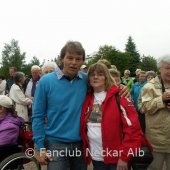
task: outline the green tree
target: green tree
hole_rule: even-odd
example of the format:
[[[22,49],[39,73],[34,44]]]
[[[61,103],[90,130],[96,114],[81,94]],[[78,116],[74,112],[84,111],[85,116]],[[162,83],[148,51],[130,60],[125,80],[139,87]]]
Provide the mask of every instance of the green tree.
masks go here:
[[[30,63],[24,65],[23,70],[22,68],[22,72],[23,72],[27,75],[31,75],[31,68],[33,65],[37,65],[40,66],[40,62],[38,58],[35,56],[34,56],[30,62]]]
[[[143,55],[141,59],[140,69],[141,68],[143,70],[148,71],[152,70],[156,72],[157,72],[157,63],[155,58],[151,56],[145,56]]]
[[[39,67],[40,63],[39,59],[35,56],[34,56],[31,61],[30,64],[33,65],[38,65]]]
[[[124,53],[119,51],[114,48],[116,47],[105,45],[104,46],[100,46],[98,51],[93,57],[93,59],[88,62],[88,66],[92,64],[97,62],[100,59],[107,59],[111,64],[115,65],[122,74],[125,69],[129,69],[130,65],[131,57],[129,54],[130,53]]]
[[[25,54],[27,53],[21,53],[20,48],[18,44],[18,41],[17,41],[13,39],[12,39],[10,43],[11,44],[5,44],[4,49],[2,51],[2,65],[1,70],[3,70],[4,76],[8,77],[8,71],[9,67],[13,66],[17,68],[17,70],[21,70],[23,67],[25,63]]]
[[[130,60],[131,66],[129,69],[130,70],[132,74],[134,74],[137,67],[139,66],[140,62],[140,55],[136,49],[136,46],[134,42],[133,41],[132,37],[130,36],[128,37],[128,41],[126,45],[125,46],[125,50],[131,57],[131,62]]]

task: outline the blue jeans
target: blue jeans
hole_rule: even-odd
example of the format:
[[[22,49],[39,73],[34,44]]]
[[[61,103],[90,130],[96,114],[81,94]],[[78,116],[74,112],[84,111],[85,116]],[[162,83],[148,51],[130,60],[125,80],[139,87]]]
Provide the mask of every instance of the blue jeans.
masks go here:
[[[70,170],[87,170],[87,166],[84,161],[83,159],[82,148],[82,142],[65,143],[61,142],[52,142],[46,141],[47,155],[48,153],[51,157],[52,155],[52,161],[49,162],[47,166],[47,169],[50,170],[67,170],[68,168],[68,166]]]
[[[105,162],[99,161],[93,161],[95,160],[92,161],[93,165],[93,170],[116,170],[116,165],[114,165],[108,164],[110,165],[103,163]]]

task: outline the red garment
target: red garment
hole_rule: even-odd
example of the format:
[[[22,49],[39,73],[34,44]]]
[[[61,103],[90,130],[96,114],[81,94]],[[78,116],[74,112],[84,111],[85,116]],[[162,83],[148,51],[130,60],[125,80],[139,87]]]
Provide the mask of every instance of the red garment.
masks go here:
[[[122,112],[121,114],[120,112],[115,98],[115,94],[119,92],[121,90],[115,86],[112,86],[107,92],[106,97],[102,104],[101,109],[102,107],[102,120],[101,125],[102,137],[103,149],[106,154],[106,151],[124,151],[118,156],[106,155],[105,153],[104,159],[104,163],[109,164],[117,164],[118,159],[120,158],[124,161],[128,162],[132,155],[128,155],[129,149],[132,148],[133,152],[134,153],[141,146],[143,138],[143,134],[141,130],[140,123],[139,124],[137,113],[134,106],[133,102],[124,98],[120,97],[120,101]],[[83,149],[85,161],[90,164],[91,158],[89,152],[87,152],[87,149],[90,150],[88,141],[87,132],[87,122],[93,106],[94,98],[93,91],[89,92],[84,103],[82,111],[81,120],[81,135],[83,142]]]

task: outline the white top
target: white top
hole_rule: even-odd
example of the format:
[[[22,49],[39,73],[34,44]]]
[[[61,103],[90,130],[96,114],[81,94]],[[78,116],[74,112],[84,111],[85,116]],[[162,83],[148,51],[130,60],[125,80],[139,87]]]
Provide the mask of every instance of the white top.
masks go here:
[[[6,84],[6,80],[2,80],[2,82],[0,84],[0,95],[4,95],[5,94]]]
[[[87,134],[89,141],[90,149],[90,153],[92,157],[93,160],[99,161],[103,161],[103,154],[102,156],[103,150],[102,143],[101,126],[102,114],[101,105],[104,100],[106,96],[106,92],[104,91],[102,92],[96,93],[95,91],[94,96],[94,101],[92,111],[89,117],[89,119],[87,125],[87,130],[88,128]]]

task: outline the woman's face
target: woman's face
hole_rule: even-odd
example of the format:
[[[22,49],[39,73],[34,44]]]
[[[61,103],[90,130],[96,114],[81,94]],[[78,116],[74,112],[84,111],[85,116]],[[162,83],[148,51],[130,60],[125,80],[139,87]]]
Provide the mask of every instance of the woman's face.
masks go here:
[[[127,78],[131,75],[130,74],[129,72],[125,72],[124,75],[125,78]]]
[[[89,78],[90,85],[92,86],[95,92],[100,92],[105,90],[106,79],[103,73],[98,73],[95,71],[92,73],[90,73]]]
[[[155,77],[151,75],[148,75],[147,78],[147,82],[148,82]]]
[[[24,76],[22,77],[21,78],[19,81],[22,86],[25,82],[26,78],[25,76]]]
[[[48,66],[44,68],[43,73],[43,74],[47,74],[52,72],[55,71],[55,68]]]
[[[162,66],[159,71],[160,71],[162,79],[169,84],[170,84],[170,64],[166,63],[163,63]]]
[[[6,112],[6,108],[4,108],[4,107],[0,105],[0,116],[5,114]]]

